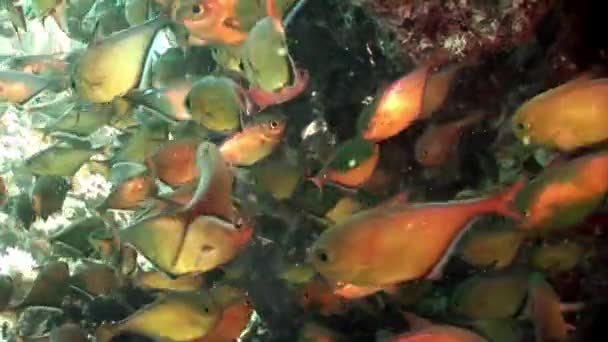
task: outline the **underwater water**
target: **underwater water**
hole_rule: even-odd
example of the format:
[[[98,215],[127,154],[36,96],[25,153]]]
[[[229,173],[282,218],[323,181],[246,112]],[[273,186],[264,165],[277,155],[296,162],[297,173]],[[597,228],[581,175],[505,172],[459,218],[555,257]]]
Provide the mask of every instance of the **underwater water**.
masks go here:
[[[602,1],[526,0],[0,0],[0,322],[1,341],[176,341],[217,342],[240,341],[534,342],[604,341],[608,291],[608,41]]]

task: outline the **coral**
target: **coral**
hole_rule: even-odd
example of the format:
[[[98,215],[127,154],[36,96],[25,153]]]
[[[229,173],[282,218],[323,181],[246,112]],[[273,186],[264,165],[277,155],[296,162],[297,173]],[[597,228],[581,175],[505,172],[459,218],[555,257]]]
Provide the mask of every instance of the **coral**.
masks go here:
[[[358,0],[351,2],[361,6],[379,21],[380,25],[393,32],[400,46],[400,52],[415,61],[423,60],[439,47],[445,48],[457,57],[479,53],[496,52],[500,50],[524,43],[531,37],[538,23],[557,1],[549,0],[443,0]]]

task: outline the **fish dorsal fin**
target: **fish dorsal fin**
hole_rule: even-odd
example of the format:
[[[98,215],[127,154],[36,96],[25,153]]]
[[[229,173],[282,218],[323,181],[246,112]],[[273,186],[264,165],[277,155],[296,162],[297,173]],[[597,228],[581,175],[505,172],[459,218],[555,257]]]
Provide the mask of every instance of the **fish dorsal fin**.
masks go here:
[[[90,38],[89,46],[95,46],[99,44],[104,38],[103,33],[103,29],[100,20],[97,20],[94,27],[91,39]]]

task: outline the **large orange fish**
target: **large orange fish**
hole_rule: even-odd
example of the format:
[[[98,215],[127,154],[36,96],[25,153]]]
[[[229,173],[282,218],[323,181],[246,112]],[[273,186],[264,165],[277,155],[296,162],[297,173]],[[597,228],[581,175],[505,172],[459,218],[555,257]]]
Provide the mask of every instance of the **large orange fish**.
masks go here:
[[[458,239],[473,218],[480,215],[493,213],[514,218],[520,218],[519,214],[510,207],[511,200],[523,184],[519,183],[505,191],[491,197],[473,200],[442,203],[413,205],[389,201],[377,207],[356,213],[349,219],[324,231],[312,247],[311,257],[314,268],[332,284],[349,284],[366,288],[381,287],[389,287],[401,282],[426,277],[437,277],[450,252],[451,247]]]

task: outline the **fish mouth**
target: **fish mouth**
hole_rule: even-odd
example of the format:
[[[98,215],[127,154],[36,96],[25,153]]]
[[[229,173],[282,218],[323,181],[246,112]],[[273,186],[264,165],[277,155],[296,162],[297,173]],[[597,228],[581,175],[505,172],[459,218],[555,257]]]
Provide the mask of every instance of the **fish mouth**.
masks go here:
[[[531,144],[531,139],[529,135],[525,135],[523,136],[522,136],[521,140],[523,144],[523,145],[527,146]]]

